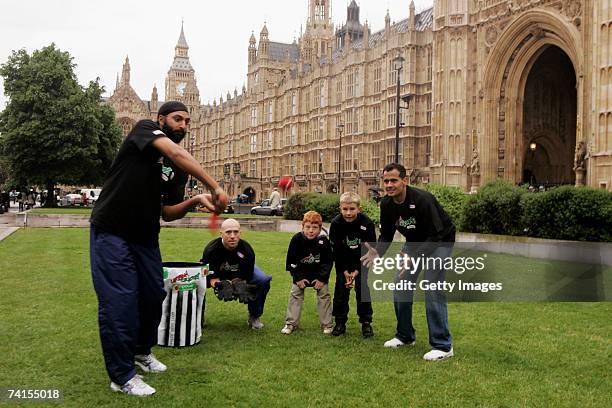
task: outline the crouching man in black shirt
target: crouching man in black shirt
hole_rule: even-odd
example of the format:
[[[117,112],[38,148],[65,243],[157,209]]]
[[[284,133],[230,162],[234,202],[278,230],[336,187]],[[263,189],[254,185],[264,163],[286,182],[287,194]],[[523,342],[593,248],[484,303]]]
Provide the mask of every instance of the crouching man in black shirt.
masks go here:
[[[208,276],[210,286],[214,288],[223,284],[223,281],[230,281],[238,279],[253,287],[254,298],[248,301],[248,323],[251,328],[258,330],[265,326],[260,319],[263,313],[266,298],[270,288],[271,276],[267,275],[255,265],[255,254],[251,245],[240,237],[240,224],[234,219],[227,219],[221,224],[220,237],[208,243],[204,250],[201,262],[208,264],[210,272]]]
[[[393,163],[387,165],[383,170],[383,179],[386,195],[381,202],[381,232],[376,249],[371,248],[361,259],[368,267],[375,258],[384,255],[390,245],[396,230],[405,237],[406,242],[401,252],[411,258],[425,257],[446,259],[450,256],[455,238],[455,225],[433,195],[428,192],[412,187],[408,188],[408,180],[405,169],[401,164]],[[429,340],[432,350],[423,356],[425,360],[432,361],[442,360],[453,356],[452,338],[448,326],[447,301],[444,291],[427,290],[425,294],[426,314],[429,332]],[[397,331],[395,337],[383,345],[392,348],[415,344],[415,330],[412,323],[413,290],[401,290],[394,293],[394,303],[397,320]],[[433,267],[424,271],[424,278],[432,283],[444,282],[446,273],[443,263],[433,262]],[[416,282],[420,270],[405,270],[398,273],[398,280]]]

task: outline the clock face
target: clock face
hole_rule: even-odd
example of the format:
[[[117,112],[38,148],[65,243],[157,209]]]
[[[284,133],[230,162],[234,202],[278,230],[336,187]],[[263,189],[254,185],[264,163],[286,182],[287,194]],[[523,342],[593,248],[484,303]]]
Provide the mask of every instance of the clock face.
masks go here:
[[[176,89],[176,90],[179,96],[180,94],[182,97],[186,86],[186,84],[185,82],[181,82],[177,84]]]

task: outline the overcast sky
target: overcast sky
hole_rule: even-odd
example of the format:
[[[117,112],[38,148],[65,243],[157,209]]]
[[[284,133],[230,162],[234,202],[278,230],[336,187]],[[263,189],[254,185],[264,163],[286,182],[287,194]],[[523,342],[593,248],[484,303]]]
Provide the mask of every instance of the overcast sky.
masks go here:
[[[171,64],[183,19],[191,63],[195,70],[202,103],[206,103],[237,88],[239,93],[246,78],[248,40],[253,30],[257,39],[262,26],[266,21],[271,41],[290,42],[299,35],[301,25],[305,25],[309,0],[280,0],[164,1],[107,0],[94,2],[74,0],[21,0],[3,2],[0,17],[0,63],[5,63],[12,50],[24,48],[29,52],[55,42],[60,49],[68,52],[74,57],[78,79],[82,85],[99,76],[108,97],[115,88],[116,74],[120,73],[125,56],[129,55],[131,70],[131,85],[142,99],[149,99],[153,85],[157,84],[160,99],[164,99],[164,83],[166,74]],[[384,17],[388,7],[392,22],[408,17],[410,0],[362,0],[357,2],[360,7],[360,18],[362,23],[367,19],[373,32],[384,28]],[[349,0],[332,0],[332,19],[337,28],[346,18],[346,10]],[[417,13],[431,6],[434,0],[415,0]],[[0,109],[4,108],[6,99],[0,78]]]

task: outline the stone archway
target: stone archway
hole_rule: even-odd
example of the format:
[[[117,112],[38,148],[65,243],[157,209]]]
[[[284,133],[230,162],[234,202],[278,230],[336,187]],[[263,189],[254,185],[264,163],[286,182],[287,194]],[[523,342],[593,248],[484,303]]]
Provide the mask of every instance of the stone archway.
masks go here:
[[[551,185],[558,184],[575,184],[575,175],[572,169],[574,151],[576,143],[576,77],[571,61],[561,49],[555,46],[545,46],[530,70],[525,86],[523,101],[523,128],[521,145],[523,146],[522,183]]]
[[[581,122],[583,103],[581,98],[583,61],[579,52],[580,34],[577,29],[560,14],[554,10],[537,8],[522,13],[506,27],[488,57],[484,70],[484,88],[482,92],[484,116],[480,133],[483,137],[478,141],[481,169],[481,183],[497,178],[501,178],[516,183],[522,182],[525,177],[525,170],[534,170],[523,166],[534,164],[527,161],[529,144],[534,133],[551,138],[548,142],[549,148],[533,157],[550,164],[556,160],[553,154],[557,155],[552,143],[553,137],[548,128],[544,127],[539,128],[529,121],[525,121],[525,96],[529,99],[532,85],[529,77],[532,72],[541,73],[543,69],[552,68],[545,62],[563,55],[571,68],[562,72],[566,73],[573,71],[575,103],[572,113],[565,113],[564,117],[572,115],[573,134],[570,141],[563,144],[573,151],[577,142],[582,140]],[[573,163],[571,156],[563,155],[563,166],[571,168]],[[563,177],[562,182],[571,182],[570,177]],[[550,174],[549,168],[544,174]]]
[[[249,203],[251,203],[255,201],[256,194],[256,190],[251,186],[247,186],[243,191],[242,194],[247,196],[248,197],[247,199]]]

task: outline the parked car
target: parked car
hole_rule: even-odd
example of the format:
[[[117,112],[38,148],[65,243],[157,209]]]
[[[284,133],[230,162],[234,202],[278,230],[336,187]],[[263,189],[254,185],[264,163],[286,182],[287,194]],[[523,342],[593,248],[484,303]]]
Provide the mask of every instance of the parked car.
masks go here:
[[[65,196],[66,202],[65,206],[77,206],[81,205],[81,195],[79,194],[68,194]]]
[[[252,208],[250,212],[253,215],[270,215],[274,216],[279,215],[283,215],[283,208],[287,200],[286,198],[281,198],[281,204],[275,208],[270,207],[270,199],[263,200],[261,204]]]

